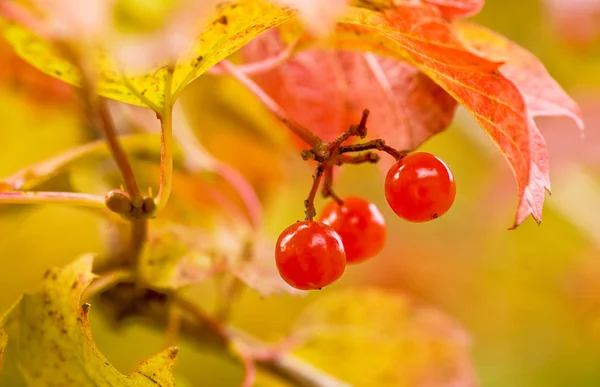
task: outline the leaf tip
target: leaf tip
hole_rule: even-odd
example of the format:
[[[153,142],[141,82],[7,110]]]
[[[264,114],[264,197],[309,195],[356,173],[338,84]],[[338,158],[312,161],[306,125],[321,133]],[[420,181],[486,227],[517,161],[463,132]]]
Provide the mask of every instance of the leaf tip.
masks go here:
[[[91,304],[87,303],[83,303],[80,308],[81,314],[87,317],[89,310],[91,306]]]
[[[167,348],[167,356],[170,360],[174,362],[178,355],[180,350],[178,346],[172,346],[174,347]]]

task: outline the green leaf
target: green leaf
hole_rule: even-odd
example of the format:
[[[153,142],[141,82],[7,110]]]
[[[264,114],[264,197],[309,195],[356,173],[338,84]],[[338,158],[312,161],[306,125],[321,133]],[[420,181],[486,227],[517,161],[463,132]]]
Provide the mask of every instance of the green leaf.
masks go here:
[[[344,291],[325,294],[308,307],[298,321],[297,335],[309,338],[295,353],[321,369],[353,385],[362,386],[450,386],[454,385],[467,386],[475,385],[475,377],[468,355],[470,344],[466,332],[447,316],[434,309],[417,305],[399,293],[372,288],[354,288]]]
[[[37,291],[25,294],[20,302],[7,316],[7,321],[13,323],[15,350],[13,355],[27,384],[38,386],[129,386],[174,386],[174,380],[171,369],[178,351],[176,347],[170,348],[141,363],[132,374],[127,376],[118,372],[97,349],[91,334],[88,317],[90,304],[80,305],[81,294],[94,277],[91,271],[93,258],[88,255],[81,258],[63,269],[55,268],[47,271],[40,287]]]
[[[215,11],[215,15],[202,30],[186,53],[182,54],[175,65],[172,80],[171,95],[166,97],[170,101],[174,100],[187,85],[217,63],[230,55],[259,34],[293,17],[295,12],[277,7],[265,0],[240,0],[222,5]],[[136,105],[149,107],[159,113],[165,110],[165,82],[167,74],[167,67],[158,68],[146,74],[133,76],[124,76],[114,59],[101,52],[95,54],[91,50],[87,52],[93,59],[100,78],[97,87],[98,93],[103,96]],[[20,56],[42,71],[71,84],[80,85],[80,75],[76,68],[60,54],[53,43],[40,37],[17,23],[0,18],[0,31]]]

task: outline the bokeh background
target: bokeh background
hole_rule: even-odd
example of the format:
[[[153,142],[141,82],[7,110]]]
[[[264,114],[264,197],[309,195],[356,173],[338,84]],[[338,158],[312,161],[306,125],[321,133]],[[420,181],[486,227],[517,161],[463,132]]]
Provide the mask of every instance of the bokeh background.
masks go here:
[[[547,197],[543,223],[539,228],[531,218],[515,231],[508,231],[516,209],[516,187],[508,165],[473,119],[460,109],[452,127],[428,141],[421,149],[439,154],[454,171],[458,186],[457,200],[450,213],[429,224],[408,224],[395,217],[384,201],[382,173],[372,165],[348,167],[336,185],[342,195],[361,195],[376,203],[388,221],[389,241],[382,255],[358,267],[350,267],[335,288],[369,285],[400,291],[453,317],[472,336],[472,360],[482,386],[600,386],[600,146],[600,6],[593,2],[520,0],[488,0],[483,10],[474,20],[505,35],[537,55],[556,79],[582,107],[586,128],[584,138],[574,123],[563,117],[537,120],[548,143],[551,166],[552,195]],[[249,97],[243,108],[233,102],[232,93],[244,94],[233,81],[208,75],[194,82],[182,98],[193,127],[208,150],[244,173],[257,188],[265,203],[266,227],[272,238],[302,215],[302,204],[310,183],[310,169],[296,155],[286,134],[275,131],[264,111]],[[95,132],[82,121],[79,103],[72,89],[44,76],[16,58],[6,43],[0,42],[0,176],[7,176],[20,168],[96,138]],[[104,224],[87,211],[57,206],[18,207],[0,207],[0,310],[5,310],[25,291],[35,289],[48,266],[65,265],[84,252],[105,252]],[[233,308],[232,323],[266,340],[283,339],[303,307],[320,293],[312,293],[307,297],[279,296],[264,298],[248,289]],[[100,314],[92,313],[92,329],[99,348],[117,368],[126,374],[143,359],[156,352],[162,344],[163,334],[141,325],[114,331]],[[241,367],[183,341],[176,374],[183,385],[235,386],[241,379]],[[193,290],[203,306],[210,310],[215,302],[215,287],[210,280]],[[8,360],[0,385],[18,385],[18,379]],[[97,170],[83,165],[80,175],[92,181]]]

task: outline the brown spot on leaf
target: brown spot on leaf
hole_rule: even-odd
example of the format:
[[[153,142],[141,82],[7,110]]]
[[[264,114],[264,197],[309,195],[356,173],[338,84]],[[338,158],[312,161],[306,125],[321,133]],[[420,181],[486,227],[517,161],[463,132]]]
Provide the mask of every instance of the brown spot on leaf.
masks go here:
[[[203,56],[199,56],[193,60],[192,63],[192,67],[197,67],[202,60],[203,60]]]
[[[228,19],[226,15],[223,15],[214,22],[219,23],[224,25],[227,25],[228,23]]]

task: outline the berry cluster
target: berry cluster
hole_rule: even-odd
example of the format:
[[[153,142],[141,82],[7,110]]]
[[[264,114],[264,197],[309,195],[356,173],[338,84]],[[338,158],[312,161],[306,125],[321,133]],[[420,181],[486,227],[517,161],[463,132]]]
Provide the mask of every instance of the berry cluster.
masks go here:
[[[445,163],[433,154],[422,152],[399,152],[389,147],[381,140],[347,146],[340,145],[351,136],[365,137],[368,111],[364,111],[360,125],[352,127],[337,139],[320,147],[303,153],[304,159],[311,158],[319,162],[309,198],[305,201],[306,211],[306,220],[291,225],[282,232],[277,241],[275,252],[276,265],[281,276],[292,287],[303,290],[319,289],[332,283],[341,277],[347,264],[359,263],[375,256],[383,249],[386,239],[386,229],[384,217],[374,204],[364,199],[356,197],[339,198],[332,190],[332,166],[347,163],[379,161],[378,155],[369,152],[350,159],[346,153],[371,149],[385,151],[398,160],[389,170],[385,179],[385,195],[390,208],[400,217],[411,222],[426,222],[440,217],[450,209],[455,199],[456,187],[453,175]],[[314,198],[323,174],[325,178],[323,194],[334,199],[323,208],[317,222],[313,219],[315,215]]]

